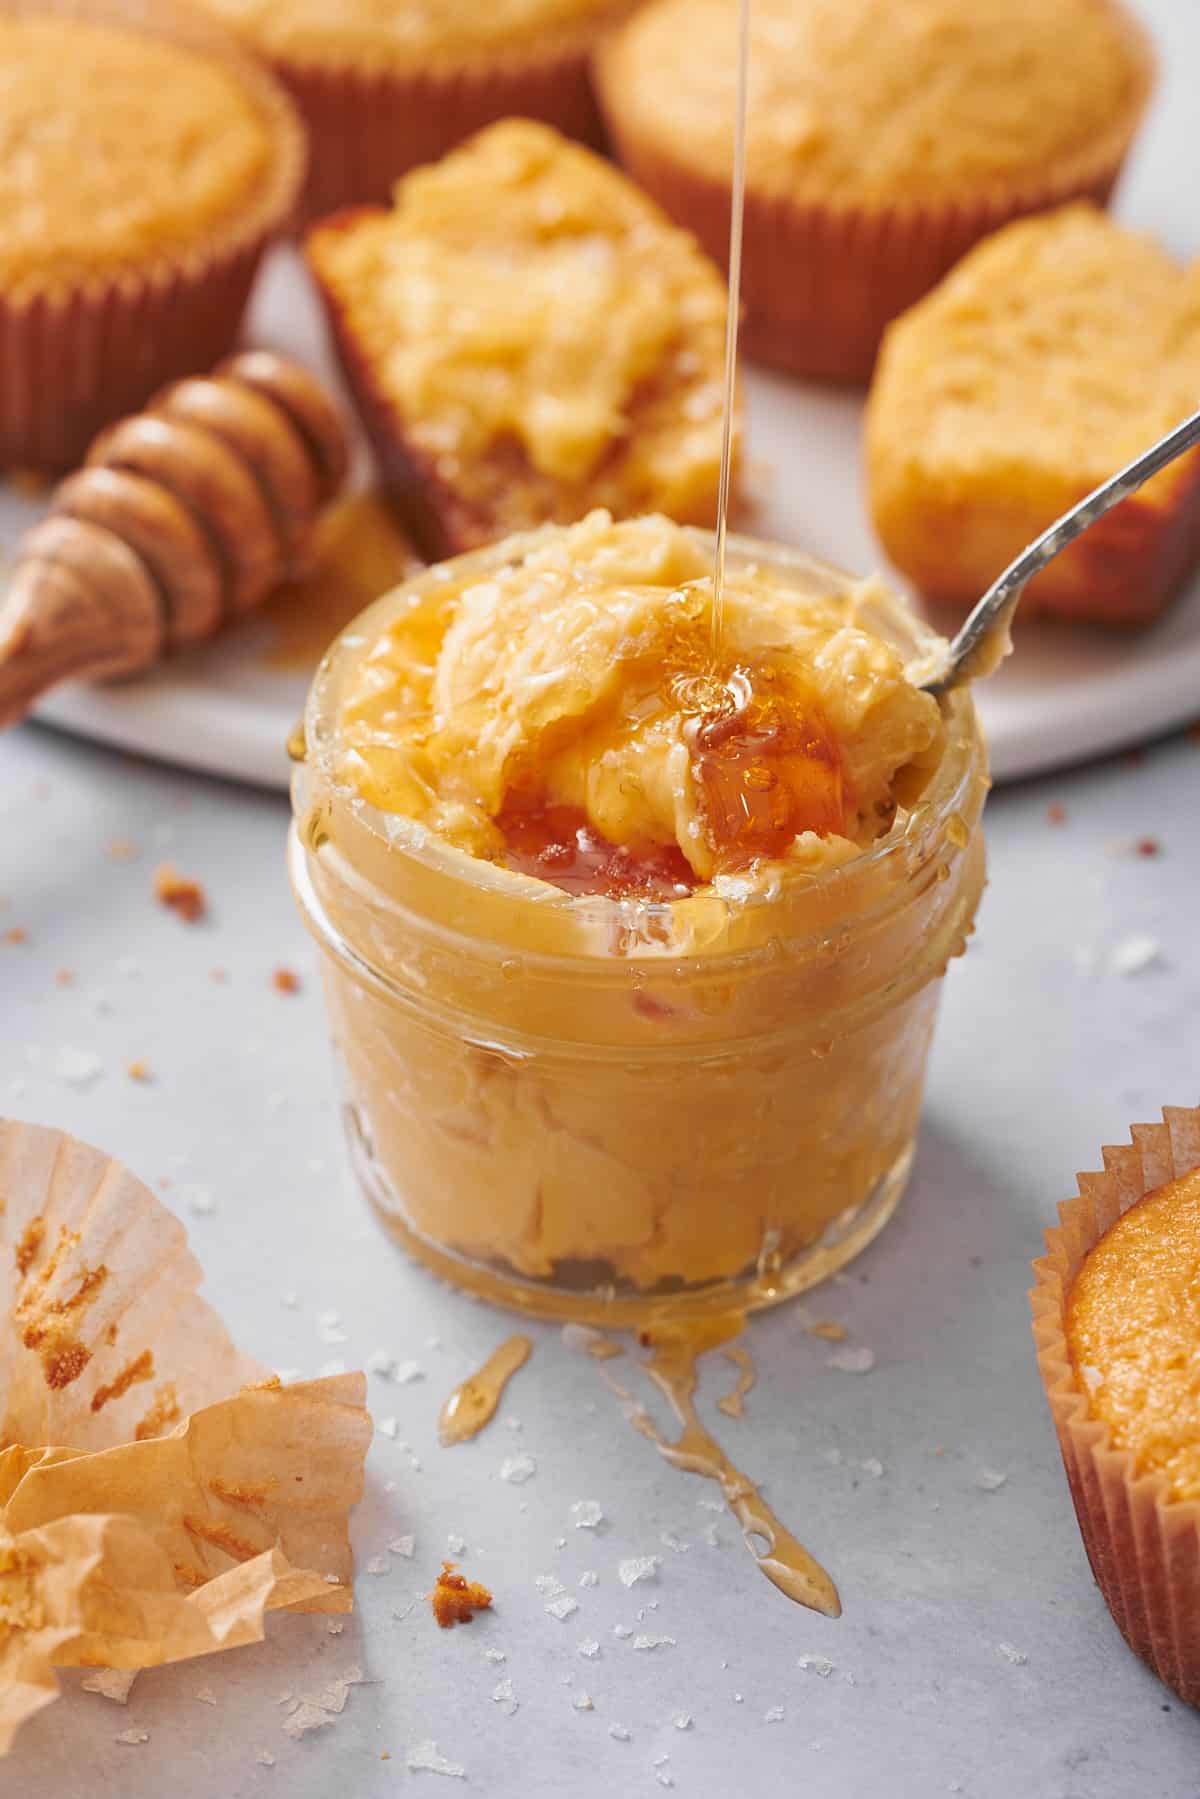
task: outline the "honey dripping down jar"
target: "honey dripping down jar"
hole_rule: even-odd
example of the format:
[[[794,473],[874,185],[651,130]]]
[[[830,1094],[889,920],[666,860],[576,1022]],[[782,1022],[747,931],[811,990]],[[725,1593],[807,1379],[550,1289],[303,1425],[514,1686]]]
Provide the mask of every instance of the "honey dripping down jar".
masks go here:
[[[538,589],[525,618],[545,617],[546,565],[574,568],[588,542],[604,556],[682,564],[662,611],[712,571],[714,536],[648,518],[618,527],[598,514],[571,530],[555,527],[425,570],[354,620],[326,656],[308,699],[304,760],[294,772],[290,872],[299,907],[319,945],[349,1148],[358,1179],[382,1222],[415,1258],[479,1295],[533,1314],[617,1326],[779,1302],[829,1275],[871,1241],[895,1208],[908,1177],[943,973],[969,937],[985,876],[980,816],[987,786],[985,753],[968,692],[941,704],[936,745],[897,778],[895,798],[875,797],[863,772],[863,736],[848,730],[873,651],[898,666],[929,651],[928,630],[889,596],[782,547],[730,538],[724,665],[673,651],[671,633],[648,652],[641,680],[630,610],[618,654],[597,659],[600,680],[621,664],[621,700],[570,736],[553,720],[532,759],[515,756],[488,812],[475,821],[471,733],[503,675],[496,657],[456,710],[451,679],[426,717],[428,669],[472,648],[472,606]],[[819,684],[754,639],[758,588],[785,617],[857,620],[830,642]],[[605,829],[638,787],[663,807],[689,795],[674,841]],[[542,724],[549,694],[573,705],[581,676],[568,656],[519,689]],[[631,585],[595,613],[599,632],[642,595]],[[455,791],[440,810],[428,806],[438,769]],[[509,644],[516,667],[524,650],[514,614]],[[851,656],[845,681],[829,665],[835,654]]]

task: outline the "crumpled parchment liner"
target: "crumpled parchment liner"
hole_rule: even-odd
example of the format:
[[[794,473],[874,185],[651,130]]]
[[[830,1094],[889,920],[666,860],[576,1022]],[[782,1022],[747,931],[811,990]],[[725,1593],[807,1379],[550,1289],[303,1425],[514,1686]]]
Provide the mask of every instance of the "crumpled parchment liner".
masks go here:
[[[371,1429],[361,1372],[283,1387],[237,1351],[216,1314],[195,1294],[201,1274],[181,1226],[142,1184],[109,1158],[55,1131],[0,1121],[0,1754],[8,1749],[21,1722],[57,1696],[53,1666],[148,1667],[259,1640],[268,1609],[345,1612],[352,1606],[348,1511],[361,1495]]]
[[[1104,1172],[1079,1175],[1079,1196],[1059,1206],[1059,1226],[1046,1232],[1047,1255],[1034,1264],[1036,1283],[1030,1295],[1039,1363],[1083,1540],[1094,1575],[1115,1620],[1130,1647],[1187,1703],[1200,1707],[1200,1502],[1167,1499],[1163,1474],[1138,1474],[1133,1454],[1113,1446],[1108,1427],[1091,1415],[1087,1394],[1075,1374],[1066,1339],[1066,1313],[1071,1286],[1086,1256],[1113,1222],[1148,1193],[1200,1166],[1200,1108],[1164,1108],[1162,1124],[1132,1126],[1132,1145],[1103,1149]]]

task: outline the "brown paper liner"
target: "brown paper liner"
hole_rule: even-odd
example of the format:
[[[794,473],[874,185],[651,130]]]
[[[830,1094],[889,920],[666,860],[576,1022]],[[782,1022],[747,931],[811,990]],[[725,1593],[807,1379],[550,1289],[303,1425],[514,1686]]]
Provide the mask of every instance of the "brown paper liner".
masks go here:
[[[970,201],[923,206],[859,208],[760,192],[746,186],[742,272],[743,346],[748,356],[794,373],[843,382],[866,383],[886,325],[935,285],[975,242],[1012,220],[1080,199],[1106,205],[1133,140],[1153,77],[1147,50],[1143,93],[1127,119],[1113,122],[1092,151],[1020,190],[997,190]],[[603,50],[596,62],[601,111],[620,163],[677,222],[690,229],[721,268],[727,267],[730,212],[730,185],[682,162],[623,116],[622,91],[615,78],[606,81]]]
[[[603,131],[589,75],[590,52],[598,27],[554,39],[519,55],[509,54],[471,64],[403,68],[365,67],[272,56],[269,64],[293,100],[308,129],[310,144],[308,177],[299,209],[307,223],[350,204],[389,202],[395,181],[414,167],[437,160],[476,131],[507,116],[536,119],[594,147],[602,143]]]
[[[1085,1258],[1106,1231],[1125,1211],[1148,1193],[1200,1166],[1200,1109],[1164,1108],[1162,1124],[1132,1126],[1132,1146],[1103,1149],[1104,1172],[1079,1175],[1079,1196],[1059,1206],[1059,1227],[1046,1231],[1047,1255],[1034,1264],[1035,1280],[1031,1301],[1038,1360],[1080,1528],[1093,1573],[1117,1624],[1130,1647],[1187,1703],[1200,1706],[1200,1502],[1166,1499],[1167,1480],[1162,1474],[1137,1475],[1133,1454],[1112,1446],[1108,1427],[1090,1416],[1087,1392],[1075,1375],[1066,1340],[1066,1310],[1071,1286]]]
[[[59,471],[77,464],[102,426],[140,407],[157,389],[184,375],[207,370],[233,346],[261,257],[269,243],[290,223],[305,170],[305,143],[299,121],[279,85],[220,28],[167,0],[0,0],[0,15],[56,15],[137,29],[218,59],[236,74],[262,114],[275,146],[273,168],[261,188],[229,222],[206,241],[164,255],[145,266],[106,274],[63,290],[0,297],[0,467]]]

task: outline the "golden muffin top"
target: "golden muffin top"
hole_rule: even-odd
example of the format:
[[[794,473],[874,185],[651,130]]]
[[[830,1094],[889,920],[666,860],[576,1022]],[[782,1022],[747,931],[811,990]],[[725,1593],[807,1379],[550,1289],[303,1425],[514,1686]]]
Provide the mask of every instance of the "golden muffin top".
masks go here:
[[[335,6],[328,0],[204,0],[204,4],[270,54],[340,64],[402,67],[414,63],[468,61],[509,52],[539,52],[553,46],[554,40],[587,36],[592,28],[626,8],[629,0],[402,0],[339,0]]]
[[[1125,230],[1094,207],[1078,205],[1008,226],[977,245],[933,291],[889,328],[871,392],[867,428],[870,454],[900,454],[937,487],[964,486],[988,471],[1035,471],[1045,490],[1049,517],[1105,478],[1193,411],[1200,393],[1200,263],[1184,269],[1148,237]],[[1176,468],[1154,478],[1144,496],[1173,489],[1180,475]]]
[[[678,229],[611,164],[533,121],[507,120],[488,128],[437,164],[417,170],[397,185],[394,210],[370,209],[318,228],[309,236],[309,256],[382,390],[428,453],[456,459],[478,457],[499,441],[516,440],[536,470],[557,480],[584,482],[616,451],[643,468],[625,468],[630,483],[666,493],[680,470],[701,465],[715,470],[720,444],[726,284],[689,235]],[[631,435],[630,408],[651,383],[671,385],[679,400],[645,432]]]
[[[177,44],[150,32],[70,18],[0,15],[0,286],[8,293],[67,289],[127,268],[140,270],[202,248],[238,226],[247,208],[255,212],[271,189],[279,168],[279,133],[290,128],[291,119],[259,76],[185,42]]]
[[[1152,82],[1151,56],[1142,31],[1113,0],[787,0],[754,0],[751,17],[747,175],[752,187],[838,204],[883,206],[982,197],[990,190],[1036,194],[1057,177],[1111,166],[1131,134]],[[664,146],[677,159],[726,183],[731,165],[737,60],[734,0],[654,0],[600,50],[601,83],[626,128]]]
[[[1119,1219],[1092,1250],[1076,1277],[1068,1303],[1067,1338],[1074,1370],[1087,1394],[1091,1415],[1108,1425],[1115,1446],[1133,1453],[1138,1473],[1163,1473],[1171,1499],[1200,1499],[1200,1168],[1146,1196]]]

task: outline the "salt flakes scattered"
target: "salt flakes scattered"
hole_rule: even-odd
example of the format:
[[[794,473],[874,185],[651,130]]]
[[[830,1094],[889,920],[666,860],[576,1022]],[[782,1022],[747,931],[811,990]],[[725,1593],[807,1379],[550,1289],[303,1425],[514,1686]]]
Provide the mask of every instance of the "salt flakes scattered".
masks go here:
[[[392,1372],[392,1378],[399,1384],[408,1384],[424,1378],[424,1371],[422,1366],[413,1359],[395,1363]]]
[[[577,1654],[587,1659],[596,1659],[601,1653],[601,1647],[598,1641],[594,1639],[583,1639],[577,1646]]]
[[[618,1575],[623,1586],[630,1588],[638,1582],[656,1580],[662,1558],[656,1555],[625,1558],[618,1565]]]
[[[692,1727],[693,1720],[691,1714],[684,1712],[673,1714],[672,1721],[674,1728],[681,1731],[685,1731]]]
[[[618,1723],[612,1723],[608,1728],[608,1735],[616,1741],[628,1742],[632,1740],[632,1735],[628,1728]]]
[[[711,1548],[716,1548],[720,1546],[722,1539],[715,1522],[707,1525],[703,1528],[703,1535],[706,1545]]]
[[[1121,940],[1115,947],[1111,956],[1111,966],[1114,973],[1123,976],[1134,976],[1162,963],[1163,959],[1160,945],[1154,937],[1145,933],[1133,933]]]
[[[141,1746],[150,1740],[149,1732],[132,1727],[116,1734],[114,1738],[115,1743],[131,1746]]]
[[[328,1620],[326,1627],[327,1634],[333,1636],[340,1636],[345,1631],[345,1624],[343,1620]]]
[[[520,1432],[523,1428],[522,1421],[514,1415],[506,1415],[503,1420],[504,1427],[513,1432]]]
[[[567,1539],[564,1535],[554,1539],[554,1546],[556,1550],[562,1550],[566,1548],[567,1544]]]
[[[838,1447],[832,1447],[822,1451],[822,1459],[831,1466],[840,1466],[843,1462],[843,1453]]]
[[[633,1639],[632,1647],[636,1651],[648,1651],[663,1647],[672,1647],[677,1646],[676,1641],[673,1637],[665,1635],[638,1634]]]
[[[388,1541],[387,1548],[389,1553],[409,1559],[413,1559],[415,1544],[415,1538],[411,1535],[403,1535]]]
[[[218,1704],[217,1697],[211,1687],[205,1686],[195,1690],[193,1697],[198,1702],[214,1707]]]
[[[381,1576],[389,1573],[391,1565],[386,1555],[377,1555],[370,1558],[366,1564],[366,1572],[372,1575]]]
[[[656,1774],[656,1781],[660,1786],[668,1789],[674,1787],[674,1781],[672,1775],[665,1767],[657,1769]]]
[[[464,1765],[452,1762],[440,1754],[435,1741],[425,1740],[409,1748],[406,1753],[406,1765],[410,1772],[428,1772],[458,1779],[466,1779],[466,1771]]]
[[[706,1498],[701,1498],[696,1501],[697,1508],[722,1514],[726,1508],[723,1501]]]
[[[378,1421],[378,1428],[381,1434],[393,1440],[398,1438],[398,1420],[393,1416],[388,1416]]]
[[[784,1709],[781,1705],[776,1705],[769,1708],[764,1714],[764,1722],[769,1723],[782,1722],[785,1716]]]
[[[867,1346],[854,1346],[834,1350],[826,1357],[825,1366],[831,1370],[858,1375],[869,1373],[875,1367],[875,1352]]]
[[[267,1767],[272,1767],[276,1765],[276,1757],[267,1750],[262,1750],[257,1755],[256,1760],[258,1764]]]
[[[570,1510],[575,1527],[579,1529],[596,1529],[604,1520],[604,1514],[600,1505],[595,1500],[578,1500],[571,1505]]]
[[[1005,1485],[1008,1477],[1005,1472],[989,1467],[981,1467],[976,1473],[974,1479],[975,1486],[982,1491],[991,1492],[997,1491]]]
[[[98,1694],[120,1705],[126,1705],[139,1670],[98,1669],[83,1679],[82,1687],[85,1691]]]
[[[575,1696],[572,1702],[574,1708],[578,1711],[590,1711],[594,1710],[593,1702],[589,1695],[585,1692],[581,1692]]]
[[[533,1585],[545,1597],[557,1596],[565,1591],[563,1584],[555,1574],[536,1574]]]
[[[519,1702],[515,1696],[511,1677],[506,1677],[499,1682],[493,1691],[492,1696],[493,1703],[500,1705],[507,1716],[513,1716],[519,1708]]]
[[[489,1647],[484,1650],[485,1659],[496,1664],[500,1664],[506,1661],[506,1653],[498,1648]]]
[[[885,1472],[883,1463],[876,1457],[868,1457],[863,1460],[860,1465],[863,1471],[873,1478],[878,1479],[882,1478]]]
[[[626,1640],[632,1637],[634,1633],[631,1627],[618,1624],[613,1627],[613,1635],[622,1640]]]
[[[998,1653],[1011,1664],[1020,1666],[1028,1664],[1028,1655],[1010,1644],[1002,1642],[997,1644]]]
[[[803,1670],[814,1673],[821,1678],[827,1678],[835,1671],[835,1664],[827,1658],[818,1654],[807,1654],[799,1656],[797,1665]]]
[[[599,1586],[599,1574],[594,1570],[586,1570],[580,1575],[578,1583],[580,1588],[590,1589]]]
[[[687,1553],[690,1547],[688,1543],[684,1541],[669,1531],[665,1531],[660,1534],[660,1542],[674,1553],[679,1554]]]
[[[537,1466],[535,1459],[526,1452],[519,1452],[504,1459],[499,1470],[500,1479],[511,1484],[522,1484],[531,1478],[536,1474]]]
[[[568,1594],[561,1594],[545,1604],[544,1609],[547,1613],[561,1622],[579,1610],[578,1602]]]
[[[55,1063],[55,1073],[64,1083],[79,1089],[87,1089],[104,1075],[104,1066],[99,1056],[93,1052],[64,1046],[58,1053]]]
[[[290,1310],[296,1310],[300,1308],[301,1304],[300,1296],[295,1291],[290,1291],[282,1296],[281,1303],[284,1307]]]
[[[447,1536],[447,1549],[449,1554],[453,1556],[460,1556],[466,1552],[466,1543],[464,1538],[457,1533],[451,1532]]]
[[[395,1362],[386,1350],[376,1349],[366,1358],[365,1367],[368,1373],[374,1374],[390,1379],[395,1367]]]

